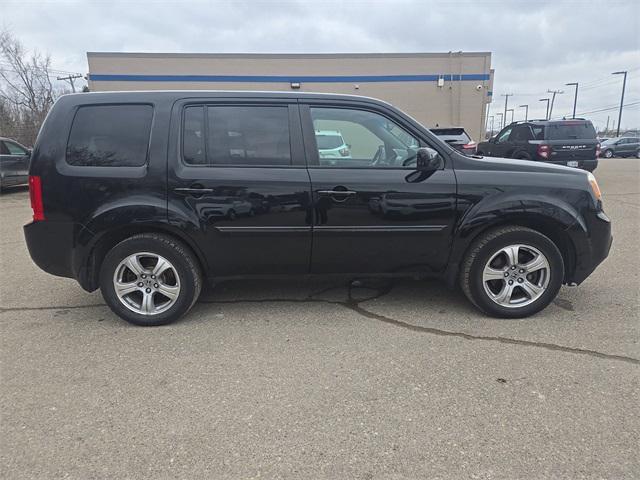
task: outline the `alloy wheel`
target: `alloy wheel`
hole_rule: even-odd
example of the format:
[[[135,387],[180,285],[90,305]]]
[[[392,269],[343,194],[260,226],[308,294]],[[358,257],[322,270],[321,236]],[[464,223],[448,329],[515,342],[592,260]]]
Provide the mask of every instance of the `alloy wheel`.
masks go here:
[[[517,308],[531,304],[541,297],[549,285],[551,270],[549,261],[543,253],[533,246],[522,244],[517,244],[504,247],[495,253],[489,260],[484,267],[482,280],[485,292],[493,302],[503,307],[510,308]]]
[[[176,303],[180,293],[180,279],[176,269],[167,259],[157,254],[146,252],[141,252],[130,255],[120,262],[115,270],[113,281],[114,290],[121,303],[130,310],[141,315],[155,315],[166,311]]]

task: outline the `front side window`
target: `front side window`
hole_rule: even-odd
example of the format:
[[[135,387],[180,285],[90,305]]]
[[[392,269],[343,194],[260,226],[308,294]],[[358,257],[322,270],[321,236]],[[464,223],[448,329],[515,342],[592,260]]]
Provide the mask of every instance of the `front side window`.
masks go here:
[[[513,128],[508,128],[505,130],[497,137],[496,143],[503,143],[507,141],[511,133],[512,129]]]
[[[66,160],[70,165],[79,166],[120,167],[132,167],[145,165],[146,161],[153,113],[153,107],[149,105],[129,105],[113,105],[83,106],[79,108],[74,118],[67,145]]]
[[[23,156],[27,153],[23,148],[16,144],[11,142],[4,142],[8,151],[9,155],[19,155]]]
[[[349,168],[349,167],[398,168],[407,167],[412,160],[415,164],[416,153],[419,143],[417,139],[396,124],[385,117],[376,113],[362,110],[312,107],[311,112],[318,156],[319,165],[324,166]]]

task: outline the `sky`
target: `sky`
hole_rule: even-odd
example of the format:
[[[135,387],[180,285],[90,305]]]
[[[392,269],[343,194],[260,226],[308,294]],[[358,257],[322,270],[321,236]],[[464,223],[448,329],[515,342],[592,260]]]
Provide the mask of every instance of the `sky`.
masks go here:
[[[510,93],[509,108],[516,106],[515,120],[523,118],[525,110],[518,105],[529,104],[529,118],[543,118],[546,104],[538,100],[549,96],[546,90],[565,90],[556,99],[553,116],[572,115],[574,87],[564,85],[569,82],[580,82],[577,113],[593,120],[597,127],[604,127],[609,115],[611,123],[617,119],[623,77],[611,73],[626,69],[628,73],[622,128],[640,128],[640,0],[563,1],[523,0],[501,1],[350,0],[256,1],[64,1],[0,0],[2,15],[0,26],[11,31],[25,46],[51,55],[54,69],[87,74],[86,51],[151,52],[298,53],[491,51],[495,77],[491,114],[504,110],[504,93]]]

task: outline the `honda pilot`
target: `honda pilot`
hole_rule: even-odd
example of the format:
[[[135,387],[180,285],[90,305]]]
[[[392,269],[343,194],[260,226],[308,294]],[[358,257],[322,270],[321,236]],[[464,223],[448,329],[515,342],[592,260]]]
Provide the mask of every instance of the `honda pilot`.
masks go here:
[[[86,93],[63,96],[55,103],[40,132],[32,154],[29,182],[33,221],[23,228],[31,257],[47,273],[76,279],[85,291],[100,289],[108,306],[123,319],[137,325],[164,325],[181,317],[195,304],[204,282],[281,275],[320,275],[437,277],[450,286],[459,284],[470,301],[488,315],[507,318],[525,317],[542,310],[554,299],[562,284],[581,284],[607,256],[611,243],[611,224],[603,209],[600,190],[593,175],[578,169],[518,160],[471,158],[457,151],[407,115],[384,102],[364,97],[300,93],[161,91],[156,92]],[[333,156],[329,164],[323,153],[327,132],[339,132],[350,154]]]

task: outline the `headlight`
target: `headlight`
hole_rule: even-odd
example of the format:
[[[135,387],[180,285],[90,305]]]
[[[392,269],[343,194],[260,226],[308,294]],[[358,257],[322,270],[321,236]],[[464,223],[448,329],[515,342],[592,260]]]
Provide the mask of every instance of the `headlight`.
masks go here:
[[[588,172],[587,174],[589,183],[596,199],[596,200],[600,201],[602,196],[601,192],[596,179],[594,175],[592,173]]]

